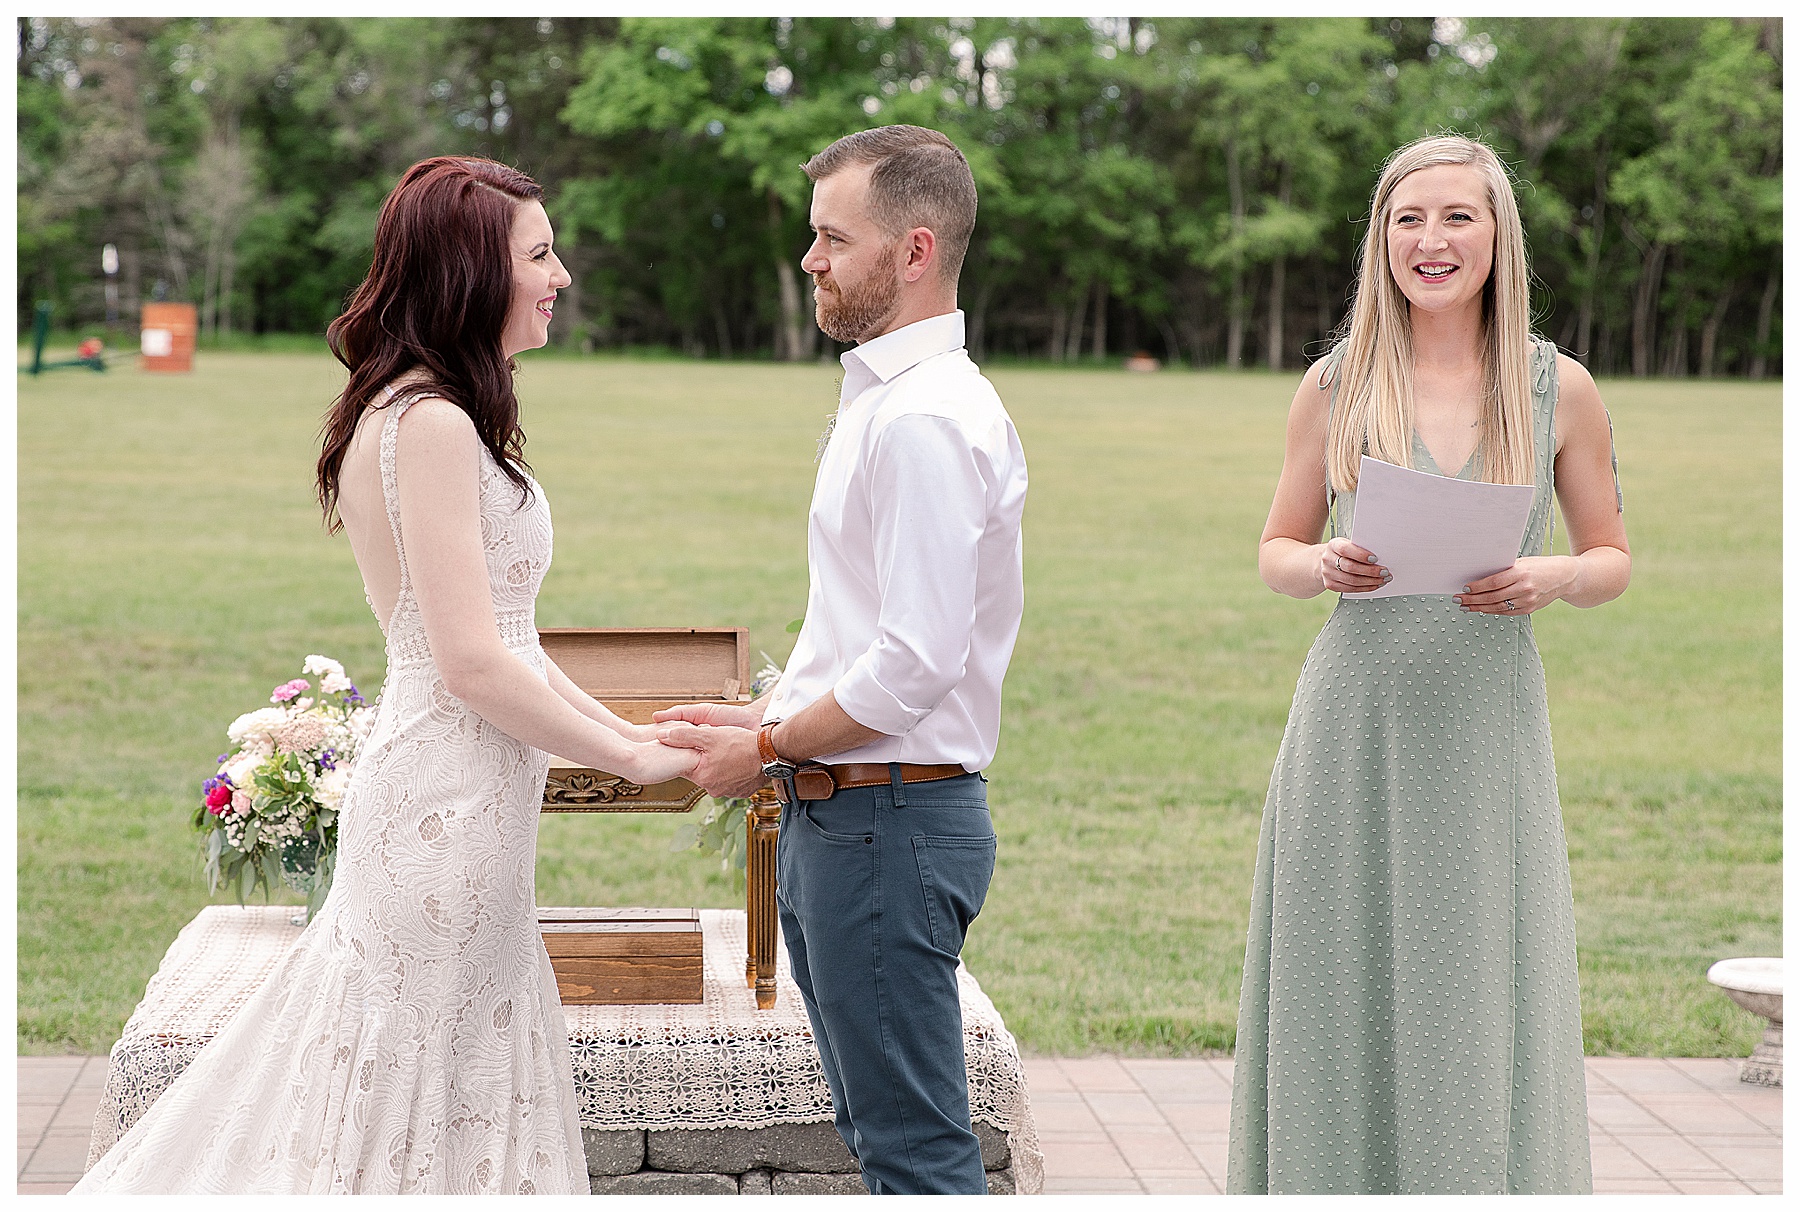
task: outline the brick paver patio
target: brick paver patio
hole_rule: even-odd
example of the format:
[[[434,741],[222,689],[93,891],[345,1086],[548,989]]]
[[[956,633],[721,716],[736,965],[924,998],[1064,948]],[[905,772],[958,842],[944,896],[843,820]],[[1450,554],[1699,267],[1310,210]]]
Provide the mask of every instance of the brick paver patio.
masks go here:
[[[1046,1160],[1047,1193],[1217,1193],[1223,1190],[1231,1074],[1230,1059],[1160,1060],[1098,1056],[1083,1058],[1027,1057],[1026,1070]],[[1590,1058],[1587,1062],[1590,1126],[1596,1191],[1622,1193],[1752,1194],[1781,1192],[1782,1091],[1745,1085],[1737,1081],[1737,1061],[1720,1059]],[[105,1057],[18,1057],[18,1192],[63,1193],[83,1172],[92,1120],[106,1072]]]

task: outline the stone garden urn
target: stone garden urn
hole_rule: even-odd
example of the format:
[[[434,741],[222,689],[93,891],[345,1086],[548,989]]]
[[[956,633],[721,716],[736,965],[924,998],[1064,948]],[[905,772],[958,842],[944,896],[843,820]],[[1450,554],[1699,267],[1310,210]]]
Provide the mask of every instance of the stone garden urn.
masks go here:
[[[1743,1082],[1776,1087],[1782,1086],[1782,1043],[1784,962],[1782,958],[1755,957],[1721,960],[1707,971],[1707,980],[1720,987],[1741,1007],[1769,1021],[1763,1037],[1750,1056],[1740,1066],[1740,1077]]]

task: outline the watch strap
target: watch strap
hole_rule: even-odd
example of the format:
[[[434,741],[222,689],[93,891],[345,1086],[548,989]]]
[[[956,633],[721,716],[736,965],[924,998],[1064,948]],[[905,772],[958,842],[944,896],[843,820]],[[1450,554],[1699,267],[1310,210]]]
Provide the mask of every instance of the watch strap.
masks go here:
[[[757,731],[757,742],[759,755],[765,765],[782,762],[783,760],[776,751],[772,739],[774,729],[780,720],[764,722]]]

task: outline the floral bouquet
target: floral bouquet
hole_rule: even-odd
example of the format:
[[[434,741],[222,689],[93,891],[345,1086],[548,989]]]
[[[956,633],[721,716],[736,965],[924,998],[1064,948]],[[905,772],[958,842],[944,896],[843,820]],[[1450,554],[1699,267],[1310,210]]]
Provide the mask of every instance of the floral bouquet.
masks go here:
[[[240,904],[259,886],[266,897],[280,881],[307,897],[308,921],[323,902],[331,884],[337,844],[337,816],[357,753],[372,726],[374,714],[338,662],[320,654],[306,657],[303,671],[319,678],[317,698],[308,695],[312,683],[298,677],[273,689],[270,706],[237,717],[227,731],[235,750],[219,756],[217,773],[203,783],[203,802],[194,815],[194,827],[203,834],[204,868],[210,892],[224,884],[234,887]]]
[[[747,798],[715,798],[706,812],[697,820],[687,820],[678,825],[670,847],[672,851],[697,850],[704,854],[718,854],[721,872],[731,878],[733,885],[741,890],[744,883],[747,859],[745,819],[751,808],[751,800]],[[764,651],[765,666],[752,678],[751,693],[753,699],[758,698],[774,686],[783,671]]]

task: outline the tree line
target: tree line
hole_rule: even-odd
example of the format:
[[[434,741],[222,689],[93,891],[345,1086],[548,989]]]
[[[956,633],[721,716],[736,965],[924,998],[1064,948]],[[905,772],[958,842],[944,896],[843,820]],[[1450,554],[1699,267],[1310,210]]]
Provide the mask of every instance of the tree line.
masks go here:
[[[799,257],[809,240],[804,159],[846,131],[897,121],[932,126],[955,138],[973,165],[982,208],[960,288],[973,354],[1072,360],[1143,352],[1186,365],[1294,369],[1316,354],[1343,317],[1376,171],[1393,146],[1444,129],[1487,138],[1518,174],[1540,330],[1599,374],[1762,377],[1780,373],[1782,30],[1778,19],[1132,18],[595,18],[22,18],[18,25],[18,289],[22,324],[38,299],[52,301],[65,325],[104,319],[100,246],[116,244],[124,317],[151,296],[194,301],[205,338],[248,332],[321,333],[367,267],[379,203],[405,166],[430,154],[481,154],[519,166],[543,182],[574,285],[562,294],[553,339],[584,349],[658,345],[696,356],[814,359],[835,348],[815,329]]]

